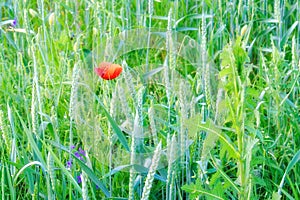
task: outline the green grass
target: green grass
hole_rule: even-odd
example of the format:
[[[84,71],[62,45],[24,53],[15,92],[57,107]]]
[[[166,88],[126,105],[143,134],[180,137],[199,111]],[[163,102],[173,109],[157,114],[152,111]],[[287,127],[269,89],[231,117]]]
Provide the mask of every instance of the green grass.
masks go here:
[[[291,199],[300,199],[300,167],[299,163],[300,125],[300,13],[299,2],[291,0],[188,1],[178,0],[95,1],[91,0],[63,1],[13,1],[0,2],[0,143],[0,161],[1,199],[200,199]],[[123,71],[119,77],[110,81],[103,80],[94,73],[94,69],[102,60],[122,65]],[[11,25],[16,18],[16,26]]]

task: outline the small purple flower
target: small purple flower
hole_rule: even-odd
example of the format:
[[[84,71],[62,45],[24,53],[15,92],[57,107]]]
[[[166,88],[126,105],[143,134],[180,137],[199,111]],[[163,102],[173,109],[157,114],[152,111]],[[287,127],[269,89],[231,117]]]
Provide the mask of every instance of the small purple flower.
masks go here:
[[[16,27],[17,23],[17,19],[15,17],[13,21],[11,24],[12,27]]]
[[[100,189],[98,185],[96,185],[96,190]]]
[[[79,148],[78,152],[84,156],[86,156],[85,151],[81,148]]]
[[[78,184],[81,184],[82,180],[81,177],[81,173],[78,177],[77,175],[77,180]]]
[[[68,169],[71,169],[72,165],[72,159],[71,159],[67,161],[66,166]]]
[[[75,156],[82,161],[84,160],[80,153],[77,151],[74,153]]]
[[[70,146],[71,150],[75,149],[76,146],[74,145],[72,145]]]

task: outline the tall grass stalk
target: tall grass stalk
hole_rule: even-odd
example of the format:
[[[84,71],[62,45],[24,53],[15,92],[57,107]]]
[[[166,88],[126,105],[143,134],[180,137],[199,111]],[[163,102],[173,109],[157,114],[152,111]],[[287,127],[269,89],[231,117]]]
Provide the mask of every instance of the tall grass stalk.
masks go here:
[[[1,136],[2,134],[1,140],[3,140],[3,152],[11,152],[11,145],[12,140],[11,135],[8,130],[4,116],[4,114],[2,110],[0,110],[0,132],[2,133]],[[1,156],[3,156],[2,154]]]
[[[148,114],[149,120],[150,130],[153,142],[156,147],[158,144],[157,132],[155,122],[155,113],[154,108],[152,103],[148,110]]]
[[[161,154],[161,143],[160,141],[156,148],[154,152],[154,153],[149,170],[145,181],[145,185],[144,186],[141,200],[148,200],[150,195],[151,190],[154,178],[155,172],[158,166]]]
[[[152,18],[154,10],[153,5],[153,0],[148,0],[148,27],[147,44],[148,49],[147,47],[146,60],[146,66],[145,70],[148,71],[149,71],[149,58],[150,42],[151,32],[152,22]]]
[[[69,109],[70,123],[70,129],[69,133],[70,143],[69,145],[70,147],[73,146],[73,121],[76,115],[76,111],[77,97],[78,93],[77,92],[78,88],[78,84],[80,69],[80,65],[81,64],[77,63],[74,65],[73,72],[71,88],[71,92]]]
[[[168,166],[167,179],[166,191],[166,195],[167,199],[172,199],[174,198],[173,193],[174,182],[174,177],[173,173],[175,173],[175,166],[174,162],[178,154],[177,153],[178,151],[177,146],[178,144],[176,139],[176,135],[173,135],[171,139],[169,134],[168,136],[167,145],[167,150]]]
[[[53,159],[50,153],[51,152],[48,152],[47,161],[47,170],[48,174],[47,179],[47,189],[48,197],[49,199],[53,199],[52,194],[53,196],[53,192],[51,191],[55,191],[55,178],[54,163]]]
[[[130,165],[131,165],[130,169],[129,186],[129,193],[128,198],[129,200],[134,199],[134,183],[136,175],[136,172],[134,168],[134,164],[136,164],[136,137],[138,137],[140,133],[140,126],[139,122],[140,122],[138,111],[136,111],[136,114],[134,122],[134,128],[131,137],[130,160]]]

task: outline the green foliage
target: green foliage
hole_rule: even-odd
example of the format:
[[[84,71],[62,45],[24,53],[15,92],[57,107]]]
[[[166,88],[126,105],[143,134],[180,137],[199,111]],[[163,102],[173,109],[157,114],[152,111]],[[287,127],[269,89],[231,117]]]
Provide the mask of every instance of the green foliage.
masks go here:
[[[300,199],[300,167],[299,163],[300,125],[300,114],[299,2],[283,0],[267,1],[258,0],[216,1],[163,0],[109,1],[63,1],[54,0],[22,1],[13,0],[0,3],[0,143],[0,199],[125,199],[182,199]],[[109,81],[101,80],[93,71],[102,61],[113,62],[123,66],[123,72],[117,79]]]
[[[191,193],[191,198],[194,199],[197,197],[201,195],[205,196],[209,199],[217,199],[221,200],[225,199],[223,198],[211,193],[210,191],[204,188],[202,188],[200,181],[198,181],[194,184],[186,185],[182,187],[182,189],[190,193]]]

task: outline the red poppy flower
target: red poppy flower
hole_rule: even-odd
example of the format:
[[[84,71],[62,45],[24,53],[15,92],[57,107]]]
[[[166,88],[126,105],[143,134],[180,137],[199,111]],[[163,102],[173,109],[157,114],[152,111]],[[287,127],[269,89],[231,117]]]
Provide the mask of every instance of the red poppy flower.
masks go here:
[[[106,80],[111,80],[116,78],[120,75],[122,71],[122,67],[120,65],[107,62],[101,62],[98,67],[95,68],[95,71],[98,76]]]

